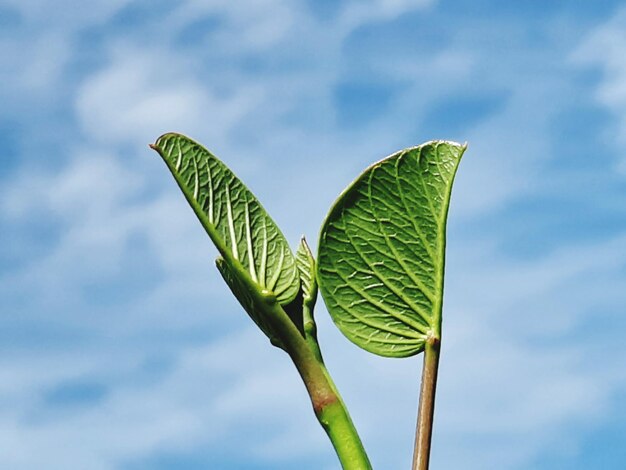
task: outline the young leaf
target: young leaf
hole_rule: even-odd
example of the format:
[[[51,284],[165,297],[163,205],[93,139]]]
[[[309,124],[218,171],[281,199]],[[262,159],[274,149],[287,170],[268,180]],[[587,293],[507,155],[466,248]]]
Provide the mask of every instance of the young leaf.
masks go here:
[[[323,361],[317,338],[317,327],[315,322],[313,313],[315,304],[317,299],[317,293],[318,289],[316,277],[316,264],[313,256],[305,238],[303,236],[296,252],[296,262],[300,274],[302,293],[302,309],[303,327],[305,338],[309,345],[309,347],[314,353],[319,362],[323,365]]]
[[[243,183],[219,160],[206,149],[187,137],[179,134],[171,133],[160,136],[152,147],[161,155],[198,218],[231,270],[237,268],[245,270],[251,279],[261,290],[274,295],[282,306],[291,302],[299,292],[300,283],[294,256],[284,236],[259,202]]]
[[[423,351],[428,336],[440,337],[443,290],[446,221],[453,180],[459,161],[467,146],[451,142],[434,141],[401,151],[371,166],[342,193],[331,209],[321,229],[317,273],[321,292],[331,317],[345,336],[364,349],[383,356],[406,357]]]
[[[304,301],[310,308],[312,310],[316,301],[318,288],[315,273],[315,261],[305,238],[303,236],[296,252],[296,262],[300,275]]]

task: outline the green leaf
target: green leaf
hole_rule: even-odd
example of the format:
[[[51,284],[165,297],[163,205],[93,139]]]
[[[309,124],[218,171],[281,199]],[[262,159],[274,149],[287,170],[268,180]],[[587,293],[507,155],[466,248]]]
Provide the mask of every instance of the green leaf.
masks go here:
[[[235,297],[250,317],[265,334],[269,338],[271,343],[276,346],[285,349],[280,340],[279,335],[274,330],[263,314],[263,308],[259,306],[255,300],[255,296],[251,293],[248,285],[232,270],[228,264],[221,256],[216,259],[216,265],[221,275]]]
[[[371,166],[342,193],[331,209],[321,229],[317,272],[321,292],[331,317],[345,336],[364,349],[383,356],[406,357],[422,352],[429,335],[440,339],[443,291],[446,223],[453,180],[458,164],[467,146],[451,142],[434,141],[401,151]]]
[[[300,275],[301,284],[303,293],[304,302],[308,304],[312,310],[312,308],[316,301],[318,288],[315,273],[315,261],[311,251],[304,237],[303,236],[296,252],[296,262]]]
[[[299,292],[300,282],[294,256],[284,236],[249,189],[218,159],[202,146],[185,136],[173,133],[160,136],[152,147],[161,155],[189,203],[225,261],[232,269],[241,268],[261,290],[274,295],[282,306],[291,302]]]

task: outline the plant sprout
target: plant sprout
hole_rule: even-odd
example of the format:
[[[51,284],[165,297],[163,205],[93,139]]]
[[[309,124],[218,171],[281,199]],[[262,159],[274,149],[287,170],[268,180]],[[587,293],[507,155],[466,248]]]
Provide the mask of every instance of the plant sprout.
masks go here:
[[[249,189],[219,160],[201,145],[180,134],[169,133],[160,137],[152,147],[160,154],[220,255],[216,261],[217,268],[239,303],[275,347],[284,350],[294,363],[309,394],[316,417],[328,435],[344,470],[366,470],[372,468],[362,443],[345,405],[324,363],[317,337],[314,315],[318,286],[333,321],[346,337],[365,350],[385,357],[408,357],[424,352],[424,362],[413,463],[413,470],[428,470],[441,336],[446,224],[453,178],[466,146],[444,141],[434,141],[398,152],[367,168],[336,200],[321,228],[317,262],[303,237],[294,255],[281,231]]]

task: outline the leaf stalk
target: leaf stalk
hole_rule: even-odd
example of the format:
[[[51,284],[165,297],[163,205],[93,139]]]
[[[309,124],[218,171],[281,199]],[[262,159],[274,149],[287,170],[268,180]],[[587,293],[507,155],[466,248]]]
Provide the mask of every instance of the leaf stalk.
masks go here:
[[[425,347],[420,396],[413,461],[412,470],[428,470],[429,465],[433,426],[436,390],[440,352],[440,339],[432,334],[427,340]]]

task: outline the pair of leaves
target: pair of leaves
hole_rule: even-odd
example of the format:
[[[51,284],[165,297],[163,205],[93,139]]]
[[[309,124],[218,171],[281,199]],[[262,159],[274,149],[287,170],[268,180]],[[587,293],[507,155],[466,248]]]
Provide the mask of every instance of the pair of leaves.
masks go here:
[[[282,305],[287,305],[295,299],[300,289],[300,280],[295,258],[283,234],[250,190],[218,159],[201,145],[180,134],[171,133],[161,136],[151,147],[160,154],[201,223],[222,256],[216,260],[217,268],[235,296],[249,315],[275,345],[282,346],[268,319],[263,316],[253,288],[269,297],[273,297]]]
[[[280,339],[260,309],[253,290],[257,289],[269,296],[273,296],[287,310],[302,288],[302,300],[312,310],[319,282],[321,292],[334,322],[349,339],[364,349],[383,356],[405,357],[421,352],[429,335],[440,336],[445,248],[446,220],[454,176],[465,147],[452,142],[436,141],[401,151],[371,166],[345,190],[333,206],[322,227],[320,238],[317,271],[310,251],[303,240],[295,258],[284,236],[254,196],[228,168],[201,145],[180,134],[165,134],[152,146],[162,156],[185,196],[222,256],[217,261],[218,269],[243,307],[275,345],[281,346]],[[302,319],[295,318],[291,317],[298,326]]]
[[[302,275],[304,298],[310,297],[315,275],[309,248],[303,240],[298,249],[297,258],[293,254],[285,237],[254,195],[224,164],[200,144],[180,134],[169,133],[160,137],[151,147],[161,155],[184,195],[221,255],[216,261],[217,268],[233,293],[244,309],[275,346],[283,347],[279,336],[266,316],[256,294],[261,293],[265,298],[279,302],[294,317],[299,312],[290,312],[289,306],[296,298],[300,290],[300,279]],[[293,318],[295,324],[300,326],[303,321]]]

